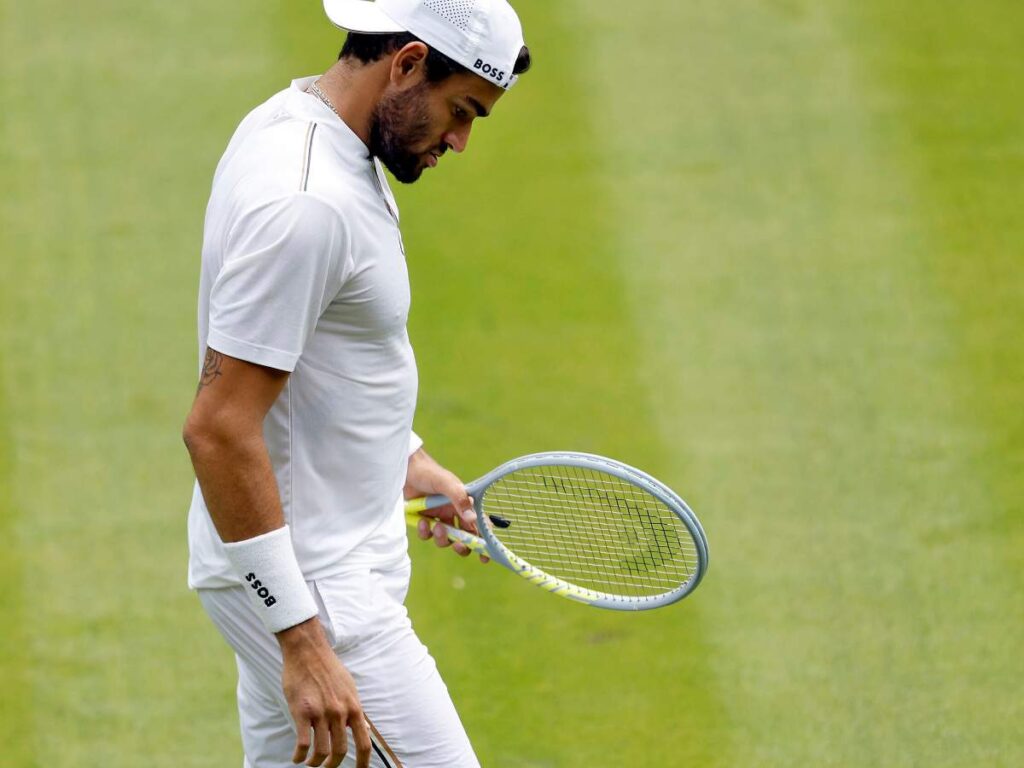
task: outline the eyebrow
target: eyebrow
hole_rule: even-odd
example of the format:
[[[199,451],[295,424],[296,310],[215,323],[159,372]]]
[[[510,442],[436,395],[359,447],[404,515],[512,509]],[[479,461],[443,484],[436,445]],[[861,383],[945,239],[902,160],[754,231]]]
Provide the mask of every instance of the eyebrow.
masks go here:
[[[488,110],[477,100],[471,96],[466,96],[465,99],[475,110],[478,118],[485,118],[489,116]]]

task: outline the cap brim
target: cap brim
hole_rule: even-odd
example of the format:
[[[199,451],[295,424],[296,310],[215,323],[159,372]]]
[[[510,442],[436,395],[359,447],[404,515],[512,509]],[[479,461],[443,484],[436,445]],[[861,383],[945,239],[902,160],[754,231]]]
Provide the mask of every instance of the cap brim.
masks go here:
[[[355,32],[374,34],[381,34],[402,32],[406,31],[403,27],[395,22],[381,10],[377,3],[366,0],[324,0],[324,9],[331,22],[340,28]]]

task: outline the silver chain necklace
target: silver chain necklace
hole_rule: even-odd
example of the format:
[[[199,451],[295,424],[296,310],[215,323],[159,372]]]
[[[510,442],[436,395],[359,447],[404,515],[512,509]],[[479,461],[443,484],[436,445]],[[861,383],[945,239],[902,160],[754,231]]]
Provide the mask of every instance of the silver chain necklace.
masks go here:
[[[343,119],[338,111],[328,97],[322,90],[319,85],[319,81],[315,81],[308,90],[326,105],[339,119]]]

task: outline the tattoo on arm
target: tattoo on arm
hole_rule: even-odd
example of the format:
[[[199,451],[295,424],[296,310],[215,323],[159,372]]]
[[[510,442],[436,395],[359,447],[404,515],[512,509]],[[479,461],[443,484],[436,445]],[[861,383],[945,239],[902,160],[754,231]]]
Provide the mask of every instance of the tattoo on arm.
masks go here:
[[[201,389],[213,383],[216,379],[222,375],[221,368],[223,360],[223,355],[215,350],[207,348],[199,383],[196,391],[197,395]]]

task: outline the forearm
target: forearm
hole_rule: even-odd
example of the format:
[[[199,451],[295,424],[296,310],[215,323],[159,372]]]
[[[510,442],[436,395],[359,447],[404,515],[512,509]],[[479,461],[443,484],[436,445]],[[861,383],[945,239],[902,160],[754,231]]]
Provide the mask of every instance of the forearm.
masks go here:
[[[251,588],[257,611],[276,606],[283,598],[290,607],[298,605],[299,615],[292,614],[293,618],[268,624],[286,652],[311,643],[320,646],[326,642],[318,622],[309,616],[309,608],[302,614],[303,603],[309,603],[304,584],[285,534],[285,540],[277,542],[273,560],[238,553],[234,547],[274,547],[263,534],[281,530],[284,523],[277,485],[267,450],[261,434],[247,434],[243,431],[198,430],[186,428],[186,441],[208,510],[222,540],[229,545],[229,557],[239,576]],[[285,584],[294,592],[281,591]]]
[[[205,502],[218,533],[224,542],[239,542],[281,528],[284,523],[279,491],[268,452],[261,432],[232,432],[229,426],[220,428],[186,430],[186,442]]]

